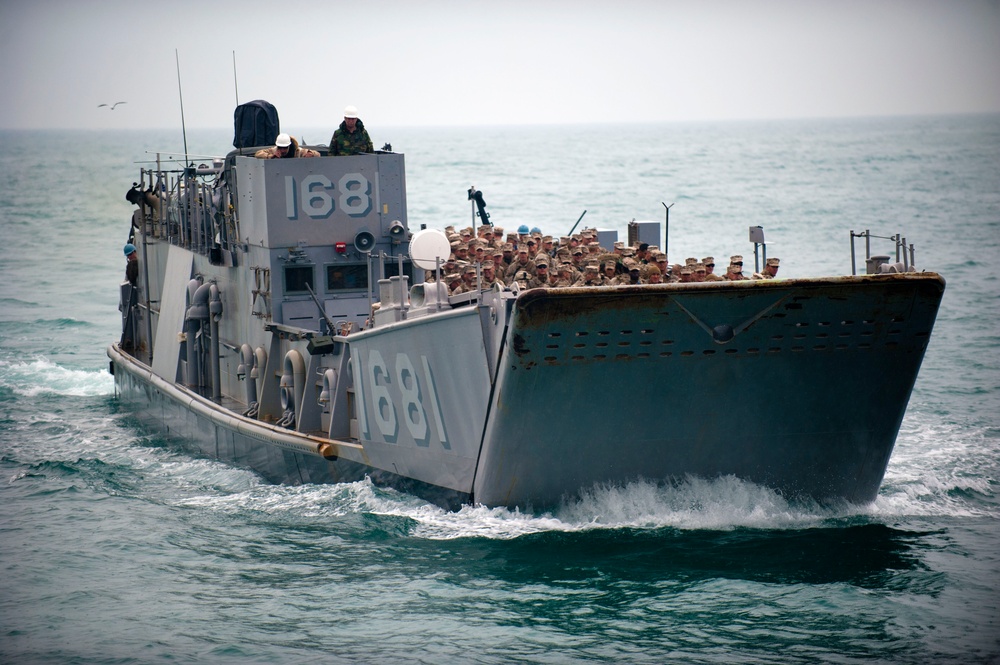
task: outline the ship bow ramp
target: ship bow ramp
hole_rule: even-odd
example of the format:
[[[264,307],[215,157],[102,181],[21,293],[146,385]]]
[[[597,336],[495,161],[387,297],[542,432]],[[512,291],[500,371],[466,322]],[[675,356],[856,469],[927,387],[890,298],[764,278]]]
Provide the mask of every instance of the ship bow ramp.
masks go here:
[[[711,477],[729,474],[772,487],[790,496],[870,502],[877,494],[934,322],[945,282],[934,273],[904,275],[702,284],[695,287],[657,286],[527,291],[517,299],[485,431],[475,484],[474,499],[488,505],[550,505],[594,484],[676,479],[689,474]]]

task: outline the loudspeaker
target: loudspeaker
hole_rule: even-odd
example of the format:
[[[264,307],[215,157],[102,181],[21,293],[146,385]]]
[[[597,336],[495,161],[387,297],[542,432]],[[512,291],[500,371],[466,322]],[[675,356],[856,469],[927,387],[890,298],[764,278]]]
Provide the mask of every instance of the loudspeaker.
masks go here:
[[[361,231],[355,235],[354,245],[357,250],[363,253],[368,253],[374,248],[375,242],[375,238],[372,233],[365,231]]]

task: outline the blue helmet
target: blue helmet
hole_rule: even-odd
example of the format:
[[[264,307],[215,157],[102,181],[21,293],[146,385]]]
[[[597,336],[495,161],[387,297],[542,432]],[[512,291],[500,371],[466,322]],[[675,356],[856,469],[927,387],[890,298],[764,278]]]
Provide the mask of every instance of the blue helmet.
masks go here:
[[[517,233],[520,234],[526,234],[530,233],[529,227],[526,225],[521,224],[518,228]]]
[[[133,253],[137,251],[135,245],[129,243],[124,246],[123,250],[126,257]]]
[[[536,226],[537,227],[532,227],[531,231],[529,231],[533,234],[541,234],[541,232],[540,228]]]

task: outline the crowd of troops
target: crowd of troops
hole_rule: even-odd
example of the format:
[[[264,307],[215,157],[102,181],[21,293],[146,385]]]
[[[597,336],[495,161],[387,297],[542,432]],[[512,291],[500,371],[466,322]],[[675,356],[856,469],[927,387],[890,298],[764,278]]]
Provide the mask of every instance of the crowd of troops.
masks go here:
[[[670,264],[667,255],[656,247],[643,243],[631,247],[617,241],[611,249],[600,246],[596,229],[585,229],[578,234],[556,238],[523,225],[505,237],[502,227],[479,226],[476,234],[470,226],[460,230],[450,227],[445,228],[451,247],[451,255],[440,271],[451,295],[491,288],[517,286],[521,289],[541,287],[576,287],[673,283],[759,279],[773,279],[777,274],[780,263],[778,258],[768,258],[761,273],[744,274],[742,255],[731,256],[727,270],[720,274],[715,271],[715,258],[687,258],[684,264]],[[435,271],[428,271],[424,281],[435,281]]]

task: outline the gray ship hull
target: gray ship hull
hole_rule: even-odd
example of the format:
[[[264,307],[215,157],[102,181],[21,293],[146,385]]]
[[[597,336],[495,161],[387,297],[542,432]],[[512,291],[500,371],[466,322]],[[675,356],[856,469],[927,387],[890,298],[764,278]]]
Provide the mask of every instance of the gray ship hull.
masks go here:
[[[508,322],[493,363],[487,357],[494,352],[474,307],[399,323],[341,339],[353,365],[352,436],[339,439],[293,431],[238,415],[238,410],[156,377],[139,361],[111,347],[118,393],[146,422],[192,445],[201,453],[255,469],[271,481],[289,483],[348,482],[364,478],[410,491],[451,509],[464,502],[545,509],[596,485],[733,475],[793,496],[867,503],[877,495],[933,325],[945,283],[939,276],[927,273],[829,279],[525,291],[512,300]],[[411,390],[421,415],[408,415],[406,392]],[[417,383],[395,364],[404,358]]]
[[[878,492],[932,328],[944,286],[940,276],[920,275],[654,286],[611,289],[529,291],[516,301],[509,352],[504,356],[486,429],[474,493],[476,500],[491,505],[552,504],[575,489],[642,478],[657,480],[690,476],[714,477],[730,474],[793,495],[825,500],[872,501]]]
[[[254,471],[270,482],[289,485],[356,482],[368,478],[380,486],[391,487],[420,496],[440,506],[455,510],[470,500],[469,494],[422,482],[368,464],[362,446],[300,433],[238,415],[231,407],[239,408],[239,404],[219,404],[182,386],[160,380],[141,363],[114,345],[107,350],[112,362],[117,395],[123,406],[148,428],[168,439],[170,443],[196,455],[216,459]]]

